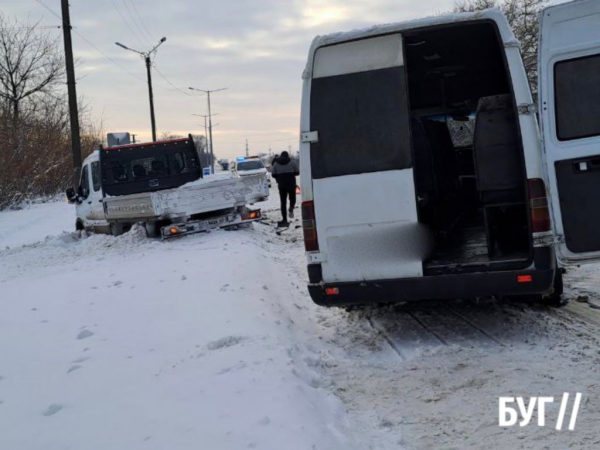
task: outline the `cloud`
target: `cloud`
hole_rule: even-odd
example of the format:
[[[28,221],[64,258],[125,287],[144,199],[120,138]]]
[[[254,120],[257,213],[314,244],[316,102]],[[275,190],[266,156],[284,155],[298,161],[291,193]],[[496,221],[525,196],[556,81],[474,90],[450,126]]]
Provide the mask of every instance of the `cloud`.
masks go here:
[[[191,132],[204,133],[203,124],[191,113],[206,114],[206,97],[190,93],[188,86],[210,89],[228,87],[227,91],[217,93],[211,98],[213,112],[218,112],[221,125],[215,129],[215,151],[221,156],[234,157],[242,151],[247,136],[253,151],[264,151],[271,145],[277,152],[288,147],[289,132],[298,133],[302,74],[310,44],[314,36],[337,31],[366,27],[377,23],[401,21],[433,14],[452,8],[453,0],[416,2],[412,0],[97,0],[91,1],[71,2],[72,21],[76,32],[73,36],[75,54],[81,63],[77,68],[79,94],[86,97],[97,119],[102,118],[105,130],[132,130],[142,139],[150,138],[146,69],[139,57],[116,46],[115,40],[140,50],[150,49],[163,36],[167,36],[154,61],[153,79],[158,133],[169,131],[181,134]],[[42,19],[42,25],[56,25],[60,21],[37,3],[18,0],[3,0],[3,12],[24,21]],[[47,4],[59,13],[58,1],[46,0]],[[291,135],[293,149],[297,148],[297,135]],[[80,35],[97,47],[91,47]],[[56,37],[61,37],[61,30],[56,30]]]

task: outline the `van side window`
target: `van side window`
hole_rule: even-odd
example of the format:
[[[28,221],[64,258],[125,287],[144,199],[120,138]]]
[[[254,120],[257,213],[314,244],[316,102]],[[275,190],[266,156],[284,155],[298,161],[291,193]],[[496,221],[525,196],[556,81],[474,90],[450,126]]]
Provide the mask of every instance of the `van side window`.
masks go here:
[[[395,67],[335,76],[312,79],[311,87],[310,130],[318,132],[318,142],[311,145],[311,158],[312,176],[316,179],[356,174],[405,169],[412,167],[412,157],[410,143],[408,103],[404,67]]]
[[[557,136],[559,140],[564,141],[589,137],[600,135],[600,54],[586,57],[557,62],[554,67],[555,89],[555,101]]]
[[[79,189],[79,193],[82,198],[85,199],[89,196],[89,174],[88,167],[89,166],[85,165],[82,170]]]
[[[101,186],[100,181],[100,166],[98,161],[91,162],[92,181],[94,192],[98,192],[99,191]]]

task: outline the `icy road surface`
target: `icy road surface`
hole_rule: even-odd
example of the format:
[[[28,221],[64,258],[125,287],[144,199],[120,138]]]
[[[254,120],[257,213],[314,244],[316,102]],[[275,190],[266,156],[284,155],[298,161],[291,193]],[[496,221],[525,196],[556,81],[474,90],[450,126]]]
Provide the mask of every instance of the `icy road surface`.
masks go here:
[[[308,298],[300,229],[293,228],[277,236],[271,224],[255,224],[252,229],[213,232],[165,242],[148,240],[139,228],[118,238],[98,235],[80,237],[70,231],[75,214],[70,206],[56,202],[21,211],[0,213],[0,449],[45,449],[277,449],[596,449],[600,444],[600,362],[598,298],[600,275],[599,267],[586,267],[568,274],[570,307],[556,310],[515,303],[458,301],[351,312],[318,308]],[[565,392],[584,394],[575,432],[554,430],[559,405],[548,406],[546,427],[502,428],[498,427],[498,396],[560,396]],[[265,206],[274,221],[279,219],[274,196]]]

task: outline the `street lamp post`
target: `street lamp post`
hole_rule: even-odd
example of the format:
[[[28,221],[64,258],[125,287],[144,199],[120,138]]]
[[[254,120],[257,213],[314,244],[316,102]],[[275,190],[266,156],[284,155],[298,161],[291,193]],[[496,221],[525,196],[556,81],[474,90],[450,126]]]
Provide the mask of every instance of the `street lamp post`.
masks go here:
[[[204,134],[206,145],[207,153],[211,152],[210,151],[209,149],[208,132],[207,121],[208,115],[196,114],[191,114],[194,116],[203,117],[204,121],[205,135]],[[219,114],[217,113],[213,114],[211,116],[215,116]],[[213,125],[211,126],[215,126],[217,125]],[[212,156],[211,159],[212,161]]]
[[[140,55],[145,62],[146,67],[147,71],[147,75],[149,94],[150,111],[152,132],[152,140],[155,141],[157,140],[156,131],[156,127],[154,107],[153,94],[151,74],[151,55],[156,52],[159,46],[166,41],[166,37],[163,37],[156,46],[147,52],[142,52],[128,47],[118,42],[114,43],[118,46],[122,48],[127,50],[132,51]]]
[[[212,129],[211,111],[210,94],[213,92],[223,91],[229,88],[222,88],[214,90],[205,90],[189,87],[190,90],[202,92],[207,94],[208,106],[209,131],[210,141],[211,163],[211,170],[214,175],[214,152],[213,148]]]

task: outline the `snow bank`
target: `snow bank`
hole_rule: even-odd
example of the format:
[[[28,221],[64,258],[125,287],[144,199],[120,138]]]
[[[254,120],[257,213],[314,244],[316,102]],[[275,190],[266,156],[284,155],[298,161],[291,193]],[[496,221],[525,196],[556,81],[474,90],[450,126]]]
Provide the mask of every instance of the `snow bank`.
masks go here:
[[[13,247],[38,242],[48,236],[53,236],[65,231],[75,230],[75,206],[69,204],[65,202],[51,202],[43,204],[33,204],[28,206],[24,209],[16,211],[0,211],[0,248],[4,248],[7,246]]]
[[[291,286],[259,234],[251,229],[234,232],[220,231],[164,242],[147,239],[140,227],[118,238],[80,233],[64,233],[24,247],[0,251],[0,341],[4,343],[0,353],[0,448],[37,449],[83,448],[87,450],[126,449],[232,449],[251,448],[278,449],[357,449],[346,429],[344,407],[322,384],[321,377],[305,362],[305,349],[298,348],[294,321],[287,311]],[[42,219],[41,212],[34,209],[14,217],[15,227]],[[46,217],[72,214],[60,204],[44,211]]]

